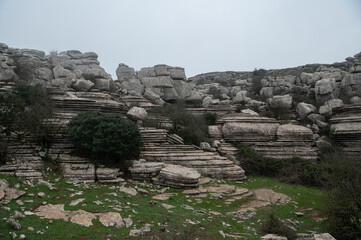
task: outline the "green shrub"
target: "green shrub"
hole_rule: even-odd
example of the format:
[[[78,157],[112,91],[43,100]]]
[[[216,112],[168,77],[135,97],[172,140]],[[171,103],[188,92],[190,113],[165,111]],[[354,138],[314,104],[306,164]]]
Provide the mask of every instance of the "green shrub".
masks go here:
[[[276,218],[273,212],[271,212],[268,216],[268,218],[262,223],[261,228],[263,234],[277,234],[277,235],[286,237],[290,240],[297,239],[295,231],[283,223],[280,219]]]
[[[186,112],[184,102],[178,102],[175,104],[168,104],[165,108],[165,114],[172,122],[173,127],[168,131],[171,133],[176,134],[183,138],[185,144],[193,144],[199,146],[200,142],[207,141],[207,134],[208,130],[205,118],[201,115],[197,116]]]
[[[76,153],[81,156],[86,157],[98,163],[110,166],[117,166],[122,167],[125,159],[126,160],[138,159],[140,152],[141,140],[141,136],[136,124],[117,115],[109,114],[105,114],[97,112],[86,112],[75,116],[68,124],[69,130],[67,135],[70,141],[74,144]]]
[[[342,152],[336,150],[331,150],[323,154],[324,161],[328,161],[329,165],[327,173],[327,189],[329,189],[325,197],[325,214],[327,218],[325,231],[327,231],[332,234],[335,238],[343,240],[349,239],[352,240],[361,239],[361,158],[349,159],[345,158]]]
[[[242,144],[240,147],[239,156],[242,168],[246,171],[247,174],[264,176],[275,177],[284,182],[295,184],[299,184],[311,186],[321,186],[323,178],[322,173],[323,170],[321,166],[315,163],[310,160],[294,157],[295,158],[283,159],[269,158],[257,153],[251,148]]]
[[[208,112],[204,114],[204,117],[207,125],[215,125],[217,120],[217,114],[215,113]]]
[[[37,143],[45,147],[49,147],[50,143],[51,143],[50,134],[53,125],[45,122],[45,119],[52,117],[53,111],[53,106],[51,100],[47,95],[41,84],[31,85],[20,84],[15,86],[12,91],[0,95],[0,118],[3,129],[2,133],[8,134],[12,131],[18,130],[30,133],[33,138],[37,141]]]
[[[255,69],[252,73],[252,86],[253,92],[258,95],[262,87],[261,80],[265,78],[266,76],[267,71],[264,69],[258,69],[260,70]]]

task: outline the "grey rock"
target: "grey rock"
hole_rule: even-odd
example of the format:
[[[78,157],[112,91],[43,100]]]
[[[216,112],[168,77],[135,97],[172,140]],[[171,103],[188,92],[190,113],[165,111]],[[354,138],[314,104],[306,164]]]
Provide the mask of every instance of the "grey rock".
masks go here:
[[[275,109],[283,109],[287,110],[291,109],[293,100],[292,101],[292,96],[288,95],[277,95],[269,99],[268,99],[267,103],[268,103],[270,108]]]
[[[337,107],[339,107],[343,105],[343,101],[340,99],[332,99],[326,102],[320,107],[319,112],[321,114],[327,117],[331,116],[332,114],[332,110]]]
[[[311,104],[307,104],[307,103],[302,102],[298,104],[296,108],[296,111],[302,119],[305,119],[308,115],[317,111],[317,108]]]
[[[11,218],[7,220],[7,222],[13,229],[18,230],[22,228],[22,225],[15,220],[16,219]]]
[[[148,118],[148,114],[146,110],[144,108],[138,107],[132,107],[127,113],[128,118],[129,118],[136,121],[139,120],[144,121]]]
[[[360,104],[361,102],[361,97],[355,96],[351,98],[350,102],[353,104]]]
[[[126,65],[122,63],[121,62],[116,70],[116,74],[119,80],[123,80],[134,79],[136,78],[134,68],[129,67]]]
[[[144,91],[145,87],[144,86],[139,79],[131,78],[133,79],[127,79],[120,82],[120,88],[125,89],[127,90],[130,95],[133,95],[140,96],[146,93]]]
[[[336,83],[334,79],[324,79],[317,81],[315,85],[315,92],[316,102],[319,104],[321,104],[327,101],[336,97],[335,95]]]
[[[79,91],[83,91],[85,92],[90,90],[94,85],[94,83],[89,80],[86,80],[82,78],[83,79],[78,79],[74,82],[72,86],[75,90]]]
[[[203,99],[202,104],[202,106],[205,108],[211,107],[209,106],[211,105],[213,100],[212,97],[208,96],[207,96]]]
[[[202,150],[209,151],[211,148],[210,144],[206,142],[201,142],[200,145],[200,147]]]

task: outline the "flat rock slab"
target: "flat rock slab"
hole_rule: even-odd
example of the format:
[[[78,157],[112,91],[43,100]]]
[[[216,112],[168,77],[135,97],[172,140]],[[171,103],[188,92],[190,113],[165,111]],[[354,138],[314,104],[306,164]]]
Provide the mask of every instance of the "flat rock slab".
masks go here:
[[[68,205],[72,206],[75,206],[84,201],[85,199],[86,198],[82,198],[74,200]]]
[[[284,194],[275,192],[271,189],[257,189],[253,190],[253,192],[256,200],[266,201],[269,202],[273,204],[284,204],[288,203],[291,199],[291,198]]]
[[[81,210],[77,211],[73,211],[72,214],[76,214],[70,218],[70,221],[73,223],[84,226],[88,227],[92,225],[93,225],[92,222],[93,219],[96,219],[96,217],[94,214]]]
[[[0,203],[0,204],[4,204],[4,205],[9,203],[10,201],[18,198],[25,194],[25,192],[20,190],[18,190],[14,188],[5,188],[3,189],[4,193],[3,199]]]
[[[62,219],[66,221],[68,221],[68,217],[64,209],[64,204],[59,204],[51,205],[53,204],[49,204],[47,205],[39,206],[34,212],[36,216],[42,217],[48,219]]]
[[[187,181],[188,180],[193,182],[194,181],[198,181],[201,175],[196,170],[178,165],[167,164],[160,172],[160,177],[163,177],[173,179],[178,179]]]
[[[0,200],[4,198],[5,196],[5,189],[2,187],[0,187]]]
[[[108,212],[106,213],[102,213],[96,214],[99,220],[103,225],[107,227],[112,226],[116,226],[114,227],[120,228],[124,226],[124,223],[122,218],[119,213],[112,212]]]
[[[218,187],[208,187],[204,189],[207,189],[207,192],[212,193],[223,193],[225,194],[234,192],[236,188],[235,186],[224,184],[223,184]]]
[[[202,185],[207,184],[212,182],[212,179],[207,177],[199,179],[199,185]]]
[[[156,195],[152,197],[152,199],[159,200],[168,200],[169,198],[174,196],[178,194],[175,193],[165,193],[157,195]]]
[[[121,187],[120,186],[119,191],[133,196],[137,195],[137,193],[136,189],[132,188]]]
[[[241,211],[254,211],[258,208],[266,207],[267,206],[271,205],[271,203],[269,202],[258,200],[253,200],[243,205],[239,208],[236,210]]]
[[[52,205],[51,203],[47,205],[39,206],[34,212],[36,216],[42,217],[48,219],[62,219],[65,221],[69,221],[76,224],[89,227],[89,226],[93,225],[92,220],[97,218],[103,225],[107,227],[112,226],[119,228],[124,226],[124,222],[120,214],[115,212],[93,213],[82,210],[72,211],[64,211],[64,204],[58,204]],[[128,224],[129,226],[129,219]]]

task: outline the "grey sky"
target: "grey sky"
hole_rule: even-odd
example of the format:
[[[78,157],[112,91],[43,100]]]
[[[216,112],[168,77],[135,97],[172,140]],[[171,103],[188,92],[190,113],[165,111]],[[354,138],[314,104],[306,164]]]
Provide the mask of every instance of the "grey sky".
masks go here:
[[[162,63],[184,67],[188,77],[207,72],[232,70],[237,71],[259,68],[283,68],[313,63],[332,63],[353,55],[361,51],[361,1],[356,0],[204,0],[29,0],[0,0],[0,40],[11,47],[40,49],[48,53],[51,49],[60,51],[75,49],[85,52],[92,51],[97,53],[102,66],[116,79],[115,70],[119,63],[124,63],[136,69]]]

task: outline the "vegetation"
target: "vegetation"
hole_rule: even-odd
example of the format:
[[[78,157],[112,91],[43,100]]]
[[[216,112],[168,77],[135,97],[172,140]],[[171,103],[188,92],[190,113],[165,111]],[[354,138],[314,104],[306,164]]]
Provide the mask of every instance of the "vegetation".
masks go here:
[[[325,214],[327,217],[326,226],[325,230],[329,232],[338,239],[351,239],[349,240],[357,239],[361,239],[361,165],[360,158],[350,159],[345,158],[343,154],[336,148],[332,148],[322,152],[323,157],[328,164],[327,173],[327,183],[326,187],[328,190],[325,199]]]
[[[51,100],[47,95],[44,88],[40,84],[32,85],[19,84],[11,91],[0,95],[0,106],[1,134],[8,135],[14,131],[19,131],[29,133],[37,143],[44,147],[48,148],[51,143],[50,132],[53,127],[53,123],[50,123],[44,120],[52,117],[53,112],[53,108]]]
[[[292,240],[296,239],[296,232],[285,224],[278,218],[277,218],[273,212],[271,212],[263,223],[261,227],[262,232],[266,234],[270,233],[271,234],[278,234],[276,235],[287,237],[288,240]]]
[[[141,136],[137,127],[136,124],[129,120],[123,118],[117,115],[109,114],[105,114],[97,112],[86,112],[75,116],[68,124],[69,130],[67,135],[70,141],[74,144],[75,150],[78,155],[86,157],[98,163],[110,166],[116,165],[117,166],[122,167],[125,159],[126,160],[138,159],[140,152],[141,140]]]
[[[260,90],[261,90],[262,86],[261,80],[265,78],[266,76],[267,71],[264,69],[258,69],[260,70],[255,69],[252,74],[252,84],[253,91],[255,94],[259,94]]]
[[[217,114],[215,113],[214,113],[209,112],[205,113],[204,117],[207,125],[215,125],[217,121]]]
[[[169,118],[172,122],[172,127],[169,132],[173,134],[176,134],[183,138],[185,144],[193,144],[199,146],[200,142],[207,141],[207,133],[208,131],[205,117],[201,115],[200,116],[196,116],[186,112],[184,103],[180,102],[172,105],[167,105],[165,108],[165,113]],[[215,119],[213,115],[211,120]]]
[[[265,157],[260,154],[256,153],[254,150],[247,146],[241,144],[240,148],[239,157],[241,164],[242,168],[249,174],[257,176],[262,176],[275,177],[285,182],[295,184],[300,184],[310,186],[321,186],[323,177],[322,174],[322,167],[315,163],[309,160],[298,158],[282,159],[278,159]]]
[[[25,203],[20,206],[14,200],[7,205],[12,211],[0,211],[0,219],[8,218],[16,211],[32,211],[44,201],[50,204],[63,204],[66,211],[83,210],[89,212],[117,212],[124,218],[130,216],[133,221],[133,226],[129,228],[104,227],[98,220],[94,219],[92,226],[86,227],[75,224],[70,221],[43,219],[35,215],[28,216],[16,220],[23,226],[20,230],[14,230],[4,221],[0,221],[0,239],[11,239],[9,232],[15,232],[19,237],[22,233],[29,239],[127,239],[130,229],[140,229],[147,223],[151,224],[151,232],[134,239],[176,239],[221,239],[220,230],[227,234],[234,234],[250,240],[259,240],[262,235],[261,224],[269,218],[269,212],[273,211],[277,219],[284,220],[288,219],[301,222],[296,227],[298,232],[305,233],[309,231],[321,232],[322,223],[315,220],[313,216],[323,208],[323,191],[313,188],[289,185],[264,177],[249,177],[245,183],[236,183],[232,181],[222,181],[224,183],[247,189],[269,188],[287,195],[292,198],[291,202],[285,205],[276,205],[272,207],[266,207],[257,211],[257,216],[245,220],[225,215],[229,212],[235,211],[241,205],[253,200],[253,198],[237,200],[231,204],[224,204],[230,195],[222,199],[214,198],[209,195],[200,202],[196,201],[197,197],[186,197],[182,190],[172,189],[167,191],[178,194],[168,200],[158,201],[151,198],[160,190],[155,185],[133,182],[131,186],[142,188],[148,191],[150,195],[141,195],[131,196],[116,190],[117,195],[113,195],[115,191],[112,185],[90,184],[86,188],[81,184],[67,184],[66,180],[55,174],[49,173],[45,180],[51,182],[56,189],[52,190],[45,186],[30,186],[21,184],[19,190],[27,191],[25,195],[18,199]],[[13,185],[22,181],[18,179],[0,175],[0,179],[4,178]],[[70,206],[71,201],[85,197],[83,202],[75,206]],[[294,212],[302,209],[311,209],[304,211],[306,215],[299,217],[295,216]],[[176,207],[170,211],[161,206],[165,203]],[[39,192],[45,192],[44,198],[30,196]],[[195,209],[187,210],[181,207],[185,204]],[[98,200],[103,201],[101,206],[93,202]],[[83,192],[81,196],[71,196],[78,192]],[[208,186],[216,186],[219,184],[209,184]],[[235,239],[230,236],[223,239]],[[35,231],[28,230],[31,226]],[[299,203],[294,205],[293,201]]]

